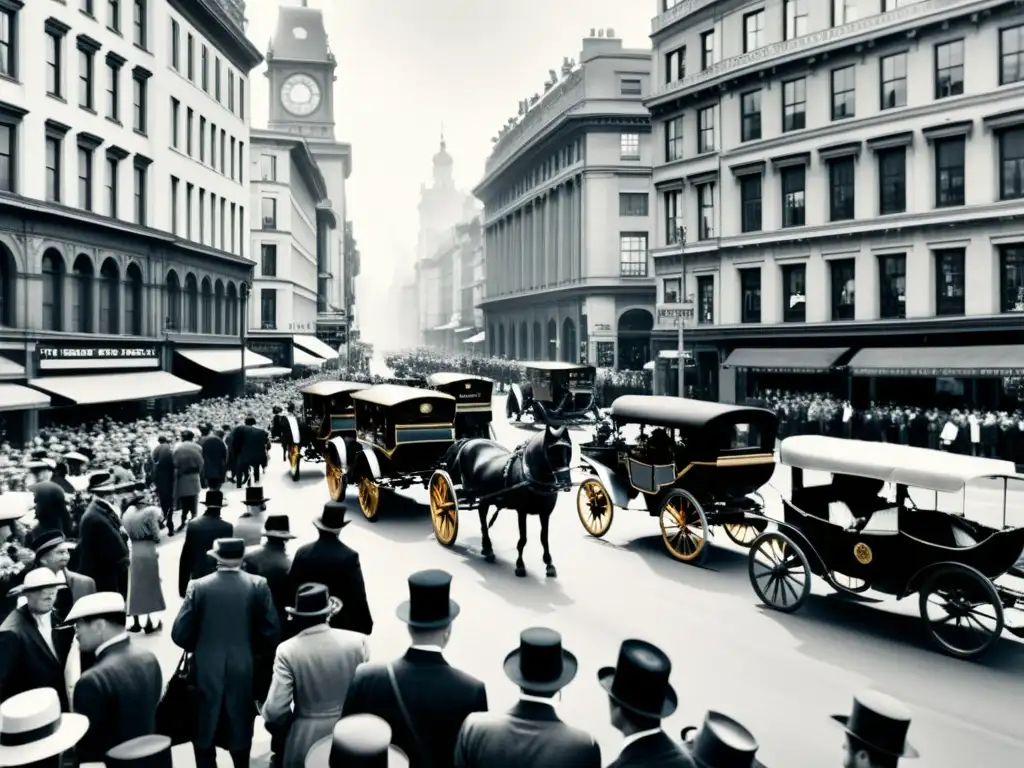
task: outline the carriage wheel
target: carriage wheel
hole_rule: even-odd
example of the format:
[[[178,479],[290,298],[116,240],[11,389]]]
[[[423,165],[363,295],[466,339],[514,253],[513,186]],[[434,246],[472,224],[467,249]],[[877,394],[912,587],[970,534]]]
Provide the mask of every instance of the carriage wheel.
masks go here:
[[[1004,618],[1002,604],[992,582],[973,570],[957,566],[950,566],[937,569],[929,575],[919,592],[919,604],[920,612],[930,639],[943,652],[959,659],[974,659],[991,649],[999,639],[1004,625]]]
[[[577,509],[580,520],[587,532],[597,538],[602,538],[610,528],[613,520],[614,507],[604,486],[599,480],[591,478],[584,481],[580,486],[577,496]]]
[[[698,564],[706,557],[708,523],[705,514],[697,500],[686,491],[679,489],[672,489],[666,495],[662,502],[659,515],[662,538],[670,554],[676,559],[684,562]]]
[[[325,474],[331,501],[340,502],[344,501],[346,490],[346,482],[344,470],[340,467],[334,465],[330,460],[325,457]]]
[[[380,496],[380,484],[369,476],[365,476],[360,479],[357,491],[357,495],[361,510],[367,520],[375,523],[378,519]]]
[[[432,523],[435,537],[440,544],[445,547],[451,547],[456,542],[458,531],[458,501],[450,475],[442,470],[436,470],[429,480],[429,498]]]
[[[300,464],[301,458],[299,446],[292,444],[288,450],[288,458],[291,478],[297,482],[300,478]]]
[[[859,578],[846,575],[832,570],[829,575],[833,581],[845,591],[857,594],[865,592],[871,587],[865,580]]]
[[[727,523],[723,527],[728,538],[737,545],[747,548],[749,548],[759,535],[764,532],[767,526],[767,521],[758,520],[741,523]]]
[[[809,597],[811,586],[811,570],[806,555],[788,536],[776,531],[761,534],[750,546],[748,569],[751,585],[761,601],[768,607],[781,612],[790,613],[799,609]]]

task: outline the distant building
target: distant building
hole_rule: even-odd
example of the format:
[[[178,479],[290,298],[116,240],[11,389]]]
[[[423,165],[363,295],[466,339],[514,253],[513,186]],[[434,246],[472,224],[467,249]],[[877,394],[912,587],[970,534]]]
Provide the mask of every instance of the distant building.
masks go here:
[[[651,51],[625,49],[611,29],[584,39],[579,68],[567,59],[559,74],[552,71],[543,95],[526,100],[497,137],[484,176],[473,192],[485,205],[485,238],[486,288],[482,303],[488,353],[517,359],[587,360],[602,366],[640,369],[650,358],[650,342],[655,304],[655,283],[648,252],[654,218],[650,206],[651,167],[654,160],[649,115],[642,101],[650,92]]]

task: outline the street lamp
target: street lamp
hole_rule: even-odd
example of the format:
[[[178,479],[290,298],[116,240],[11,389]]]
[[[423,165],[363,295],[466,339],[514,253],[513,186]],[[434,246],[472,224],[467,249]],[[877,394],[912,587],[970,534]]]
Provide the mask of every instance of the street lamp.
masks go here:
[[[246,371],[246,347],[247,325],[247,304],[250,290],[250,286],[249,282],[242,282],[240,286],[239,296],[240,300],[239,319],[239,333],[241,353],[241,396],[245,397],[247,380]]]
[[[678,225],[676,229],[677,240],[680,246],[680,267],[679,286],[681,307],[677,320],[677,351],[678,373],[678,396],[681,398],[685,397],[685,365],[684,350],[685,307],[687,296],[686,291],[684,258],[682,252],[686,245],[687,235],[687,229],[685,225]]]

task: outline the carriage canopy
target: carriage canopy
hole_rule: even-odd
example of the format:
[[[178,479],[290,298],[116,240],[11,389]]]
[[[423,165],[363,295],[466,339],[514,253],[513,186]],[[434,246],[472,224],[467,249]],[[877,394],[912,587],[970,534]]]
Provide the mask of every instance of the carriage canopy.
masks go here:
[[[610,410],[611,419],[624,424],[640,424],[691,431],[712,430],[719,426],[749,424],[758,426],[762,432],[770,431],[773,439],[776,431],[777,419],[774,413],[765,409],[739,406],[668,396],[626,395],[615,399]]]
[[[442,372],[430,375],[427,379],[427,384],[430,388],[453,396],[457,402],[457,410],[464,413],[469,412],[491,413],[494,380],[471,374]]]
[[[455,398],[442,392],[388,384],[384,384],[354,393],[352,397],[355,404],[357,438],[362,442],[376,446],[390,455],[401,444],[449,443],[454,440],[454,424],[457,402]]]
[[[327,397],[338,394],[357,391],[369,388],[371,386],[366,383],[346,381],[336,381],[329,380],[325,381],[320,381],[308,386],[301,390],[301,394],[322,397]]]

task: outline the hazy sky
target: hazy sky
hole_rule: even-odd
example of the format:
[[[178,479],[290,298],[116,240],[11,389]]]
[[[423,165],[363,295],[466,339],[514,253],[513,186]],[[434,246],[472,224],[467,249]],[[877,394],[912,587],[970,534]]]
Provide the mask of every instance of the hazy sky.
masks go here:
[[[549,68],[558,71],[565,55],[578,61],[581,42],[592,27],[612,27],[627,47],[649,47],[650,20],[657,8],[654,0],[401,0],[309,0],[309,6],[324,8],[331,47],[339,63],[335,87],[337,139],[353,144],[353,173],[347,187],[349,210],[361,251],[365,282],[391,282],[390,265],[410,258],[416,240],[419,184],[429,180],[432,156],[437,150],[442,123],[449,151],[454,157],[457,184],[468,191],[479,180],[496,131],[517,109],[518,100],[542,91]],[[299,0],[247,0],[248,34],[261,51],[266,51],[280,5],[300,5]],[[265,128],[269,91],[262,66],[251,79],[252,127]]]

